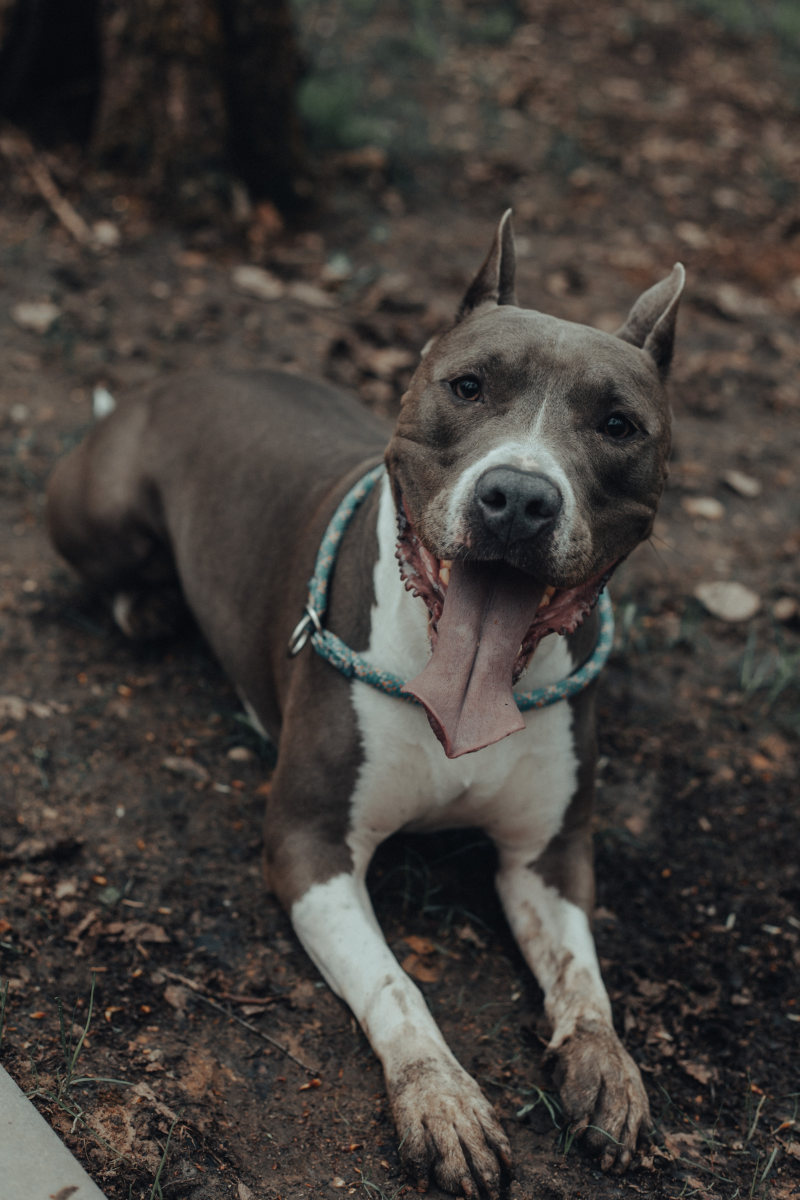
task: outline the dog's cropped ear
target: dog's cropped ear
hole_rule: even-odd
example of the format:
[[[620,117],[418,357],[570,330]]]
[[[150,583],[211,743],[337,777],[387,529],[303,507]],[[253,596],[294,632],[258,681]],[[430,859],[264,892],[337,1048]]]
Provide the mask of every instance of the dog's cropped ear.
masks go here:
[[[516,305],[516,299],[514,287],[515,271],[515,253],[513,232],[511,224],[511,209],[507,209],[499,222],[492,246],[483,265],[467,291],[455,318],[458,322],[482,304],[491,303],[498,305]]]
[[[666,379],[672,358],[677,311],[685,281],[685,271],[681,263],[676,263],[670,275],[643,293],[633,306],[624,325],[618,330],[616,335],[627,342],[648,352],[655,362],[661,378]]]

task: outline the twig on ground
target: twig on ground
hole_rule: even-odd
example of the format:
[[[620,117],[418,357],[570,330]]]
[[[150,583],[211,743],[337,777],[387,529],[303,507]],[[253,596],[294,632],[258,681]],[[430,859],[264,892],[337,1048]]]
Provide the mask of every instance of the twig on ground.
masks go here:
[[[189,988],[202,1001],[236,1022],[253,1034],[270,1045],[293,1062],[306,1073],[315,1077],[319,1074],[317,1070],[301,1060],[283,1045],[248,1021],[234,1013],[227,1007],[208,995],[205,989],[195,981],[162,967],[160,970],[163,975]]]
[[[7,127],[0,135],[0,151],[13,165],[20,165],[26,170],[40,194],[58,220],[74,239],[82,245],[92,247],[97,246],[97,241],[90,227],[73,206],[61,193],[44,161],[38,156],[27,137],[18,130],[12,130]]]

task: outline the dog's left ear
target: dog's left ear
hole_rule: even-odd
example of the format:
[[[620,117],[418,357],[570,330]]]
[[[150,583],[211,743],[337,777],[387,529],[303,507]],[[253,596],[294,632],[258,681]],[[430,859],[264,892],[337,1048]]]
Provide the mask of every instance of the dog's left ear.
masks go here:
[[[515,252],[513,232],[511,224],[511,209],[507,209],[499,222],[492,246],[483,265],[467,291],[455,318],[458,322],[481,305],[488,303],[499,305],[513,305],[517,303],[514,287],[515,271]]]
[[[616,334],[621,339],[648,352],[654,360],[661,378],[666,379],[672,358],[677,311],[685,281],[685,271],[681,263],[676,263],[669,276],[643,293],[633,306],[626,321]]]

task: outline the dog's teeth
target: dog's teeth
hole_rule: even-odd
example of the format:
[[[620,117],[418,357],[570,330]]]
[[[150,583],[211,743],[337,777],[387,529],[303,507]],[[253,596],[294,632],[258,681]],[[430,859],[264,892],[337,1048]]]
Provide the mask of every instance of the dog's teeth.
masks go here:
[[[445,586],[449,586],[452,563],[452,560],[442,560],[439,570],[439,577]]]
[[[545,590],[539,604],[539,608],[546,607],[550,602],[556,590],[556,588],[552,586],[548,586]]]

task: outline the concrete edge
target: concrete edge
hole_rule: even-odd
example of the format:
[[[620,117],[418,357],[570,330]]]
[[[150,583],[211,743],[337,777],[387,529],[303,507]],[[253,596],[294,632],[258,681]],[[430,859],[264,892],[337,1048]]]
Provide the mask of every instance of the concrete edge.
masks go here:
[[[4,1069],[0,1065],[0,1192],[4,1200],[108,1200],[64,1144]]]

